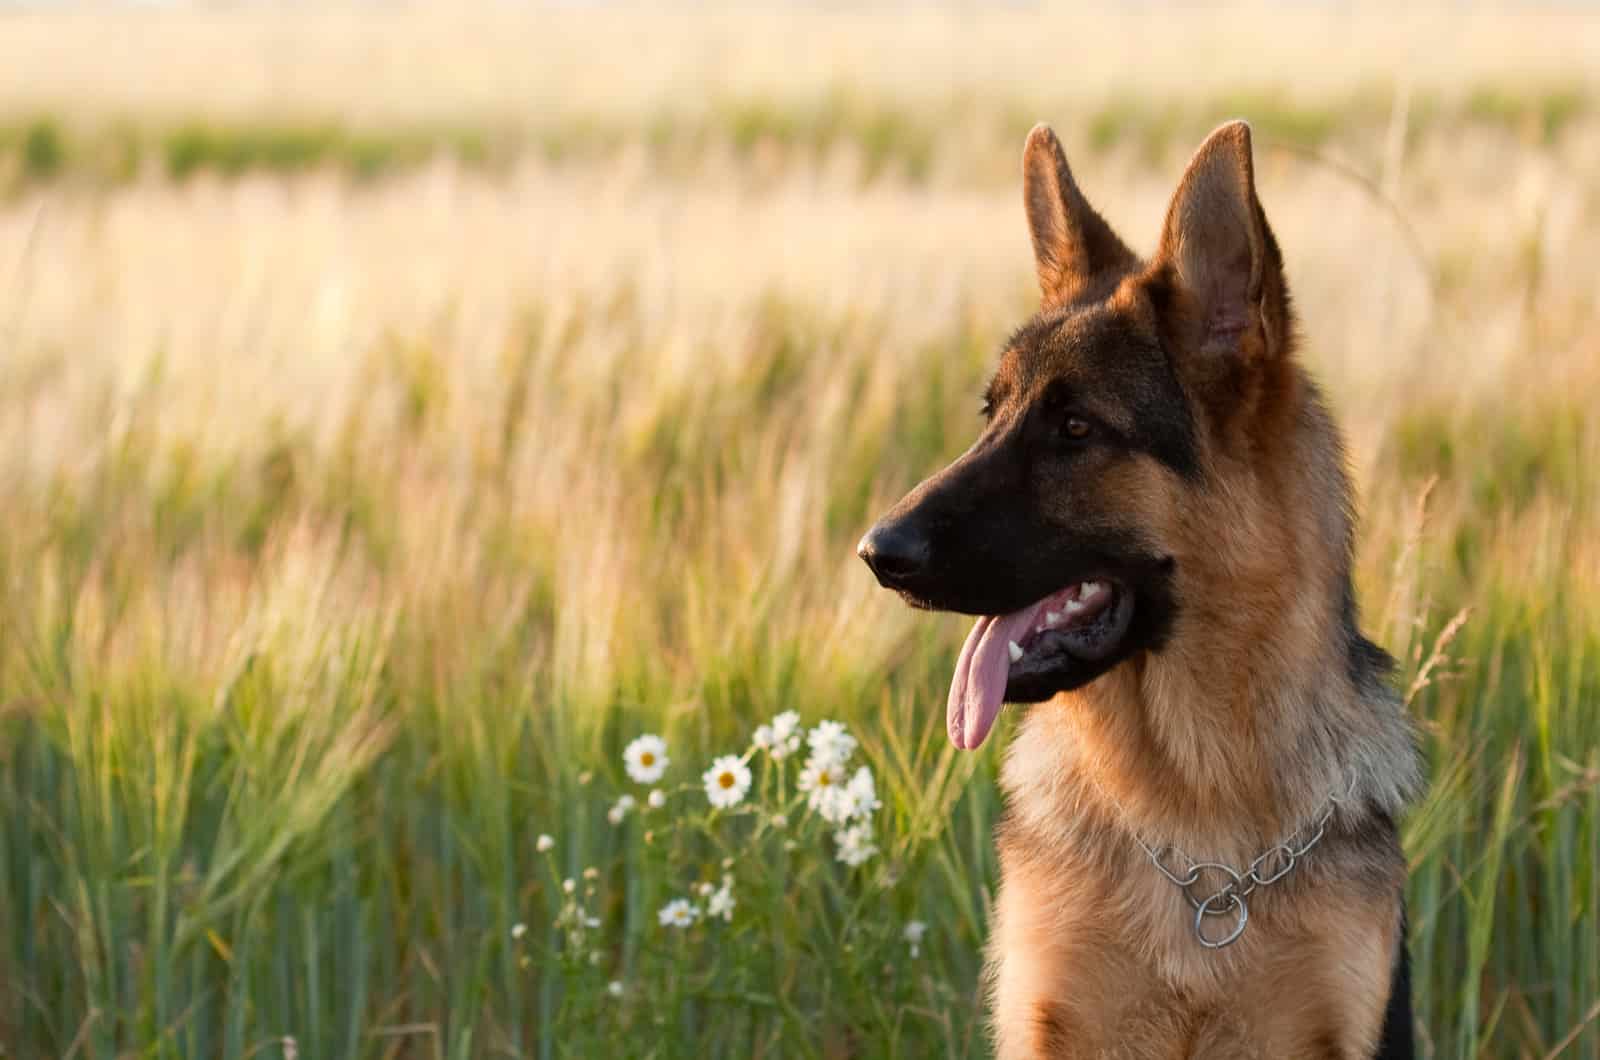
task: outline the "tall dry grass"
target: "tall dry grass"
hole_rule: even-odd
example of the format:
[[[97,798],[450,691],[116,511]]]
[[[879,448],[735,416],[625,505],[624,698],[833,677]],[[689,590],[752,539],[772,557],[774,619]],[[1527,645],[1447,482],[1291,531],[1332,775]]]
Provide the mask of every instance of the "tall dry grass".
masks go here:
[[[1212,14],[713,12],[693,21],[653,13],[30,13],[0,21],[0,94],[22,125],[56,131],[57,155],[24,139],[0,220],[0,725],[0,1040],[9,1055],[271,1055],[290,1034],[304,1055],[552,1055],[594,1033],[629,1055],[983,1052],[975,988],[991,859],[995,752],[955,759],[936,721],[960,623],[908,613],[873,587],[850,547],[874,511],[972,438],[980,387],[999,342],[1034,300],[1015,172],[1021,129],[1044,117],[1065,132],[1082,185],[1136,246],[1149,247],[1182,159],[1218,109],[1242,104],[1261,132],[1258,178],[1302,314],[1305,357],[1329,388],[1350,437],[1364,504],[1360,580],[1367,623],[1398,656],[1433,771],[1431,795],[1408,823],[1419,1025],[1430,1056],[1600,1056],[1600,525],[1596,486],[1600,381],[1600,118],[1592,104],[1600,33],[1580,15]],[[629,737],[664,731],[685,771],[744,741],[754,722],[782,709],[849,719],[878,773],[895,839],[885,907],[933,925],[908,993],[880,1012],[862,958],[816,941],[850,914],[845,890],[800,903],[755,862],[747,913],[782,942],[750,949],[744,979],[651,979],[652,892],[666,871],[604,817]],[[637,989],[608,1007],[543,949],[513,946],[510,925],[557,915],[557,877],[604,870],[607,972]],[[493,163],[431,140],[374,180],[341,167],[340,146],[276,155],[283,131],[324,121],[374,137],[434,125],[500,137]],[[182,133],[210,130],[189,168],[151,164]],[[157,153],[107,179],[106,150],[147,141]],[[553,867],[532,850],[538,832],[560,837]]]

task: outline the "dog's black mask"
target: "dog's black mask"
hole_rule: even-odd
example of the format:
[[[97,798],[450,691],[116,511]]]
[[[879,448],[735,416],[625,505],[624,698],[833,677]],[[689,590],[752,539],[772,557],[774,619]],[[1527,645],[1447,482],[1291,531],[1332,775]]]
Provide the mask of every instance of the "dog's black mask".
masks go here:
[[[985,616],[1013,615],[1068,590],[1060,609],[1044,608],[1020,645],[1030,649],[1012,665],[1006,688],[1007,702],[1034,702],[1083,685],[1137,651],[1159,648],[1172,624],[1174,560],[1141,518],[1131,493],[1161,490],[1195,476],[1193,432],[1188,407],[1158,340],[1107,307],[1091,306],[1043,313],[1009,341],[987,396],[988,425],[969,451],[913,489],[864,536],[857,551],[879,580],[915,607]],[[1111,590],[1091,616],[1069,615],[1071,588],[1088,584]]]

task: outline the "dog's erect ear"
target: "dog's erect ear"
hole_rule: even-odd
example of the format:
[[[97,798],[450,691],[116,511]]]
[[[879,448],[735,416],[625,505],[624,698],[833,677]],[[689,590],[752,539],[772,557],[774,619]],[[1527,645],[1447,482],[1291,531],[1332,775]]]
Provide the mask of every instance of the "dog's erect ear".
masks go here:
[[[1286,348],[1289,331],[1287,291],[1282,272],[1281,256],[1255,192],[1250,128],[1244,121],[1233,121],[1209,135],[1191,161],[1170,204],[1153,269],[1181,289],[1185,335],[1196,347],[1209,352],[1275,356]]]
[[[1025,205],[1044,304],[1048,307],[1071,303],[1107,279],[1135,268],[1137,259],[1086,200],[1075,183],[1059,141],[1048,125],[1038,124],[1027,137],[1023,159]]]

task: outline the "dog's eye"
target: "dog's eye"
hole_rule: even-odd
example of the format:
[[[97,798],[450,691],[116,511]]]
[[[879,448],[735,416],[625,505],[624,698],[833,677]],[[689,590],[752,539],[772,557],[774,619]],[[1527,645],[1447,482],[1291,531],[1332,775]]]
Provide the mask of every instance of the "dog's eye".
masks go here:
[[[1064,422],[1062,428],[1062,433],[1065,438],[1074,441],[1081,441],[1089,437],[1092,433],[1092,426],[1086,419],[1076,416],[1068,416]]]

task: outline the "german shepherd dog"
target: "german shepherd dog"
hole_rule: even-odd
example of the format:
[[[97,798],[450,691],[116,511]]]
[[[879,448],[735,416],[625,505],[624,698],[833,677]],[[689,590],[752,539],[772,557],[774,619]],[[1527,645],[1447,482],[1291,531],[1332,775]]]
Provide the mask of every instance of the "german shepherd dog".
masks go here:
[[[1255,191],[1250,128],[1238,121],[1217,129],[1196,152],[1171,201],[1155,256],[1141,262],[1083,197],[1053,131],[1036,126],[1023,151],[1024,196],[1043,307],[1006,342],[985,398],[986,425],[972,447],[901,500],[863,539],[859,551],[880,582],[917,607],[979,616],[960,653],[948,700],[948,735],[960,749],[978,748],[1005,702],[1038,704],[1020,721],[1001,771],[1008,804],[996,835],[1003,875],[991,926],[989,973],[993,1032],[1000,1057],[1392,1058],[1413,1056],[1398,815],[1421,786],[1414,734],[1388,678],[1393,661],[1359,632],[1352,583],[1353,502],[1340,435],[1318,390],[1294,356],[1295,324],[1279,249]]]

